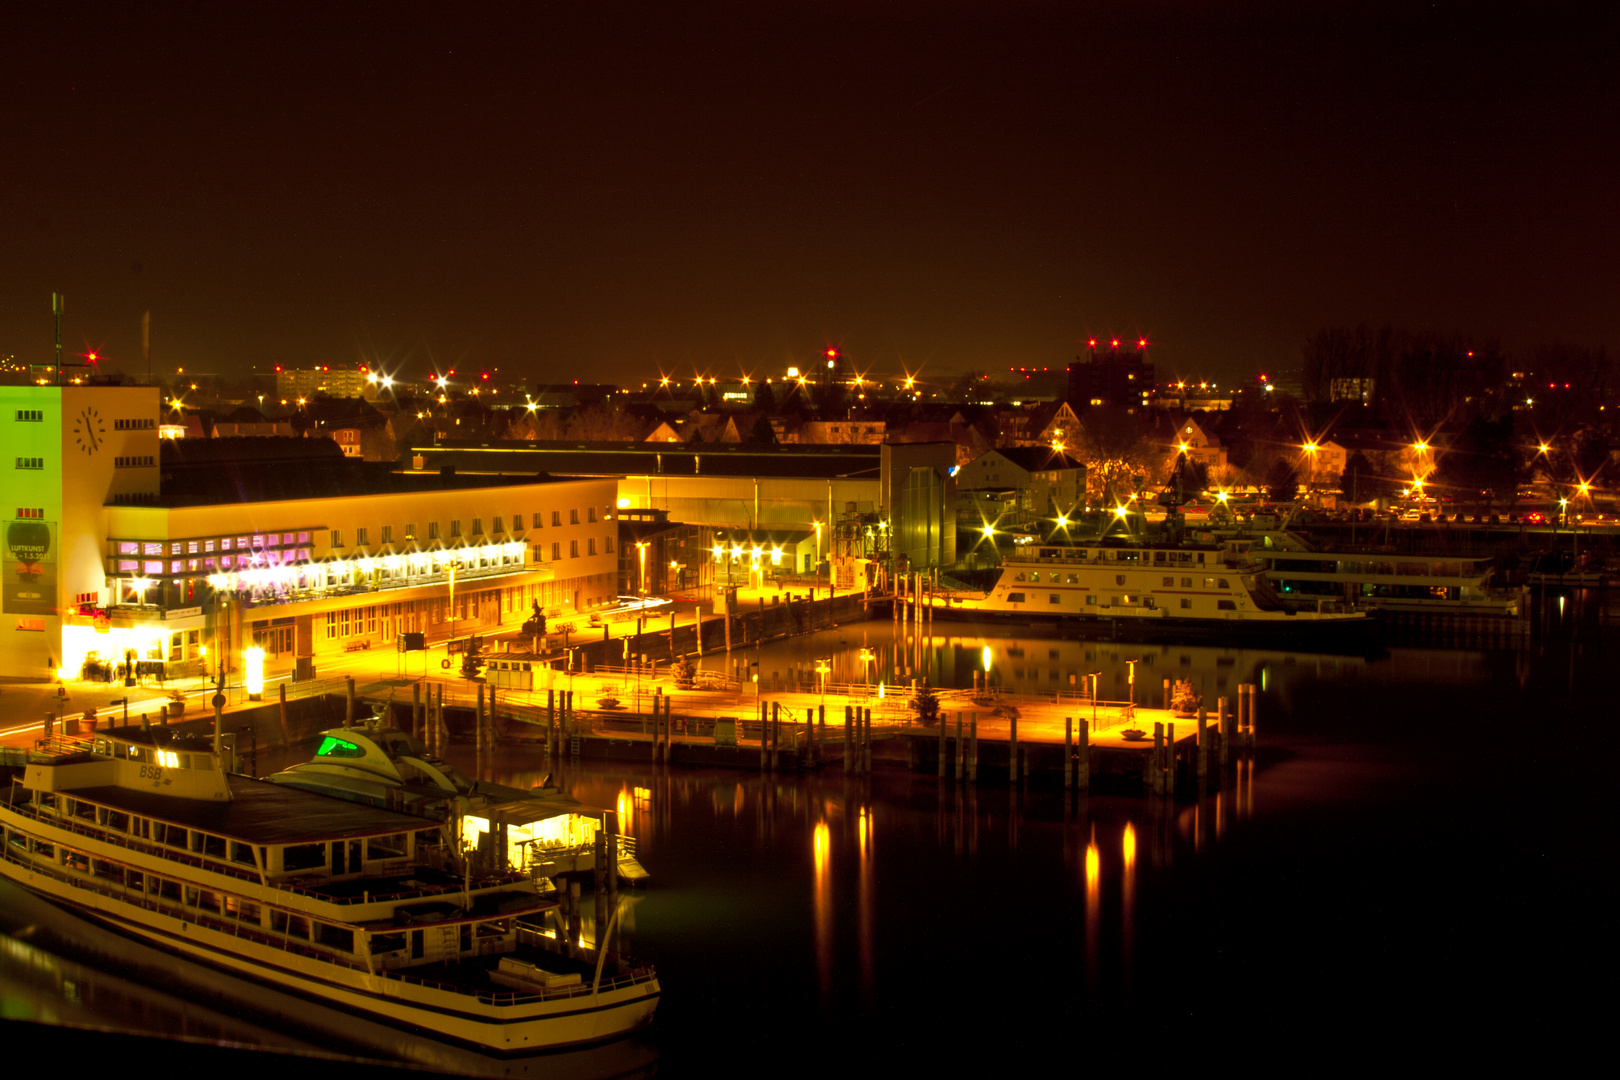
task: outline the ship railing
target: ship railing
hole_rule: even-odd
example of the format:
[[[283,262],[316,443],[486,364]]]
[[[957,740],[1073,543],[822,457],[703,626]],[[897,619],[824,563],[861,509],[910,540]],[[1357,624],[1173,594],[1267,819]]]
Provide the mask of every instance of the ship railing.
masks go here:
[[[60,758],[92,752],[94,743],[89,737],[56,733],[50,736],[34,740],[33,751],[35,755],[53,758]]]
[[[276,890],[306,896],[339,906],[385,902],[394,902],[464,892],[464,884],[460,882],[447,882],[441,885],[424,885],[394,892],[367,891],[361,895],[337,895],[312,884],[299,884],[292,880],[283,879],[268,883]],[[527,875],[519,872],[480,876],[470,882],[470,889],[474,891],[520,883],[528,880]]]
[[[195,853],[146,840],[131,837],[104,826],[87,824],[69,816],[44,815],[36,812],[32,804],[19,804],[12,807],[15,812],[65,831],[129,851],[151,856],[166,861],[255,883],[261,881],[257,871],[199,856]]]
[[[113,899],[149,911],[174,917],[181,917],[193,923],[323,962],[364,971],[366,964],[306,945],[298,939],[266,932],[243,920],[227,918],[195,905],[156,902],[151,893],[131,891],[128,886],[115,886],[112,882],[94,877],[83,877],[62,872],[55,863],[41,863],[15,856],[8,849],[2,856],[6,861],[29,868],[70,886]],[[263,906],[255,900],[247,900],[257,907]],[[145,873],[140,868],[129,867],[137,873]]]

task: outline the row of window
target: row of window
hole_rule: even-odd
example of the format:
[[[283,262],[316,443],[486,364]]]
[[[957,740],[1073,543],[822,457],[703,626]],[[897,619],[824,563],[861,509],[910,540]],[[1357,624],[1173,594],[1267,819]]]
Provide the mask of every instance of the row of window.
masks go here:
[[[43,422],[44,416],[43,410],[31,409],[16,409],[14,420],[18,422]]]
[[[484,535],[483,518],[472,518],[466,535],[474,537]],[[449,539],[463,538],[462,520],[456,519],[449,523]],[[369,545],[369,528],[356,528],[355,533],[355,544],[362,547]],[[440,522],[427,522],[427,540],[441,540]],[[379,544],[393,544],[392,525],[380,526]],[[495,535],[505,533],[505,518],[496,515],[492,520],[490,532]],[[411,542],[417,540],[417,525],[409,522],[405,526],[404,539]],[[524,530],[524,514],[512,514],[512,531],[517,532]],[[341,530],[333,529],[329,543],[335,548],[344,546]],[[533,512],[531,528],[538,529],[543,527],[543,512]],[[549,512],[552,527],[561,527],[561,511],[555,510]],[[577,508],[569,510],[570,524],[580,525],[580,512]],[[596,508],[586,508],[586,523],[595,523],[597,519]]]
[[[1015,582],[1040,583],[1044,580],[1048,584],[1079,584],[1078,574],[1071,572],[1067,573],[1031,571],[1026,573],[1022,572],[1016,575]],[[1205,576],[1201,579],[1203,588],[1229,590],[1230,586],[1229,579]],[[1162,588],[1176,588],[1177,577],[1166,576],[1161,578]],[[1193,588],[1197,579],[1190,577],[1180,577],[1180,588]],[[1126,582],[1126,576],[1118,573],[1115,577],[1116,585],[1123,587]]]
[[[1140,594],[1122,594],[1114,598],[1114,605],[1123,607],[1140,606],[1152,609],[1157,607],[1155,597]],[[1236,602],[1228,598],[1218,598],[1217,609],[1224,611],[1236,611]],[[1022,592],[1013,592],[1008,594],[1008,601],[1012,603],[1026,603],[1026,594]],[[1193,606],[1192,598],[1183,597],[1179,599],[1179,610],[1191,610]],[[1052,592],[1049,596],[1049,604],[1063,604],[1062,594]],[[1098,599],[1096,595],[1086,595],[1085,600],[1086,606],[1098,606]]]
[[[151,467],[155,466],[155,457],[149,455],[119,456],[114,458],[114,468]]]
[[[213,553],[217,550],[222,552],[258,550],[298,545],[310,545],[311,533],[305,530],[297,532],[253,534],[202,540],[176,541],[115,541],[115,553],[119,555],[140,555],[151,556]]]
[[[156,419],[149,418],[142,419],[114,419],[114,430],[151,430],[156,428]]]
[[[44,468],[44,459],[41,457],[19,457],[15,459],[16,461],[15,468],[20,469],[39,470]]]

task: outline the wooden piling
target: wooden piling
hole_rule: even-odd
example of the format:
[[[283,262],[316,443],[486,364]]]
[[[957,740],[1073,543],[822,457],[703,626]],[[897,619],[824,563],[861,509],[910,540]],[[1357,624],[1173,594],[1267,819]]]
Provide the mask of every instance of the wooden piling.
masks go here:
[[[1246,745],[1251,751],[1256,745],[1256,707],[1257,701],[1256,688],[1255,684],[1248,684],[1248,699]]]
[[[606,863],[604,870],[610,912],[617,909],[618,897],[618,874],[619,824],[617,812],[611,810],[604,813],[604,824],[606,831]],[[606,948],[606,942],[598,941],[599,948]]]
[[[844,709],[844,776],[848,776],[854,767],[851,760],[855,755],[855,729],[851,722],[851,713],[855,710],[845,704]]]
[[[864,732],[862,762],[864,773],[870,774],[872,767],[872,710],[868,707],[864,712]]]
[[[422,703],[421,699],[422,683],[413,683],[410,735],[414,738],[420,739],[422,735]],[[285,706],[285,683],[279,687],[282,706],[282,720],[284,737],[286,729]]]
[[[345,727],[353,727],[355,722],[356,708],[356,693],[355,680],[353,676],[345,676],[346,688]]]
[[[599,947],[603,945],[607,922],[607,889],[606,885],[607,837],[604,829],[599,828],[594,836],[593,867],[594,935]]]
[[[1079,720],[1078,731],[1076,769],[1076,787],[1082,792],[1089,791],[1090,761],[1089,745],[1090,731],[1090,723],[1083,718]]]
[[[475,748],[477,753],[482,754],[487,749],[485,727],[486,722],[485,705],[485,691],[486,687],[484,683],[478,683],[475,718]]]
[[[1217,763],[1219,768],[1224,771],[1227,764],[1227,749],[1230,718],[1227,711],[1228,698],[1220,697],[1217,701],[1218,753]]]
[[[1207,710],[1200,704],[1197,714],[1197,729],[1196,776],[1201,793],[1207,784],[1208,759],[1208,737]]]
[[[779,701],[772,701],[771,706],[771,736],[770,771],[774,773],[779,769],[780,712],[780,705]]]
[[[1016,712],[1009,710],[1009,782],[1012,786],[1018,783],[1018,751],[1017,722],[1018,718]]]
[[[937,775],[941,780],[946,777],[946,745],[947,745],[945,716],[941,715],[937,718],[939,727],[938,736]],[[957,712],[957,724],[959,732],[961,725],[961,713]],[[960,736],[958,736],[958,749],[960,742]]]
[[[963,779],[965,766],[966,752],[963,742],[963,715],[961,711],[956,711],[956,735],[954,753],[954,777],[958,782]]]
[[[1177,748],[1175,736],[1175,725],[1173,721],[1166,724],[1166,752],[1164,760],[1165,774],[1165,797],[1173,797],[1175,792],[1177,756]]]
[[[1073,718],[1066,716],[1064,730],[1064,759],[1063,780],[1065,791],[1072,790],[1073,786],[1074,745],[1073,736]]]
[[[278,716],[280,727],[280,741],[283,746],[287,745],[288,740],[287,688],[285,683],[279,683],[278,688]],[[418,695],[420,691],[419,683],[416,688]]]
[[[1164,722],[1156,721],[1154,725],[1154,741],[1153,750],[1149,761],[1146,788],[1150,795],[1163,796],[1163,780],[1162,761],[1164,741]]]
[[[970,784],[976,785],[978,757],[977,748],[977,712],[971,712],[969,721],[970,725],[968,743],[968,780]]]

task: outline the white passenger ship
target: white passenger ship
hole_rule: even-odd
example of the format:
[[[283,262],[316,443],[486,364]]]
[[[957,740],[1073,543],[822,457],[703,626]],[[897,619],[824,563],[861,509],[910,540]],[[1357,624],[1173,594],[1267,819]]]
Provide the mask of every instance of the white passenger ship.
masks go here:
[[[1247,541],[1221,545],[1101,543],[1069,545],[1030,545],[1006,561],[996,585],[986,594],[950,593],[933,597],[937,613],[973,618],[1012,618],[1024,623],[1111,623],[1114,629],[1147,633],[1205,631],[1227,634],[1258,631],[1355,631],[1369,625],[1365,613],[1347,610],[1335,600],[1324,599],[1306,611],[1284,604],[1249,551]]]
[[[1268,529],[1251,532],[1210,533],[1210,539],[1245,540],[1251,553],[1265,567],[1267,577],[1286,604],[1314,605],[1321,598],[1340,599],[1348,607],[1370,611],[1443,613],[1515,617],[1525,610],[1525,589],[1491,586],[1495,560],[1489,556],[1409,554],[1375,550],[1323,550],[1288,529]]]
[[[126,727],[42,748],[0,800],[4,840],[0,874],[60,907],[185,957],[348,1011],[497,1053],[521,1053],[615,1039],[651,1022],[661,990],[654,971],[602,950],[571,955],[542,921],[557,908],[533,877],[518,873],[476,878],[444,848],[440,827],[417,818],[227,773],[207,744],[166,730]]]
[[[536,792],[470,779],[448,763],[432,755],[406,733],[375,719],[358,726],[322,731],[313,759],[266,777],[269,781],[374,806],[382,806],[445,821],[457,830],[465,850],[493,853],[497,869],[513,868],[546,878],[594,872],[598,834],[603,832],[605,809],[588,806],[551,788]],[[649,875],[635,857],[634,838],[616,833],[601,838],[602,846],[613,845],[617,872],[622,880],[641,882]]]

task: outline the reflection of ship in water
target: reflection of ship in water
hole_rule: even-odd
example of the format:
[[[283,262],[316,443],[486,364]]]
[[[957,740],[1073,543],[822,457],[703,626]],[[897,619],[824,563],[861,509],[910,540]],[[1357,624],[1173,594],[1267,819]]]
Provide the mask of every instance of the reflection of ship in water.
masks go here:
[[[886,638],[869,643],[876,664],[873,677],[901,683],[925,678],[937,688],[972,687],[978,674],[987,671],[990,687],[1011,695],[1085,695],[1088,675],[1098,674],[1098,697],[1107,700],[1128,700],[1134,679],[1134,701],[1161,706],[1163,680],[1189,680],[1206,701],[1235,696],[1239,683],[1253,683],[1266,690],[1270,671],[1284,666],[1296,671],[1314,669],[1327,676],[1366,666],[1368,657],[1360,653],[1339,654],[1279,647],[1271,643],[1239,646],[1153,642],[1113,642],[1054,636],[1011,636],[1004,625],[949,625],[948,630],[964,633],[935,633],[919,640],[907,633],[899,643]]]
[[[122,1054],[159,1052],[172,1061],[193,1061],[197,1049],[217,1049],[218,1053],[196,1059],[214,1067],[250,1064],[246,1054],[267,1051],[298,1056],[299,1067],[323,1075],[350,1074],[355,1067],[395,1066],[423,1076],[440,1074],[476,1078],[580,1078],[653,1076],[657,1070],[657,1047],[650,1036],[635,1036],[600,1045],[527,1057],[495,1056],[341,1011],[313,1009],[300,997],[208,967],[178,963],[171,954],[94,924],[64,915],[59,908],[0,877],[0,994],[7,1004],[7,1021],[44,1025],[37,1034],[64,1027],[89,1031]]]

